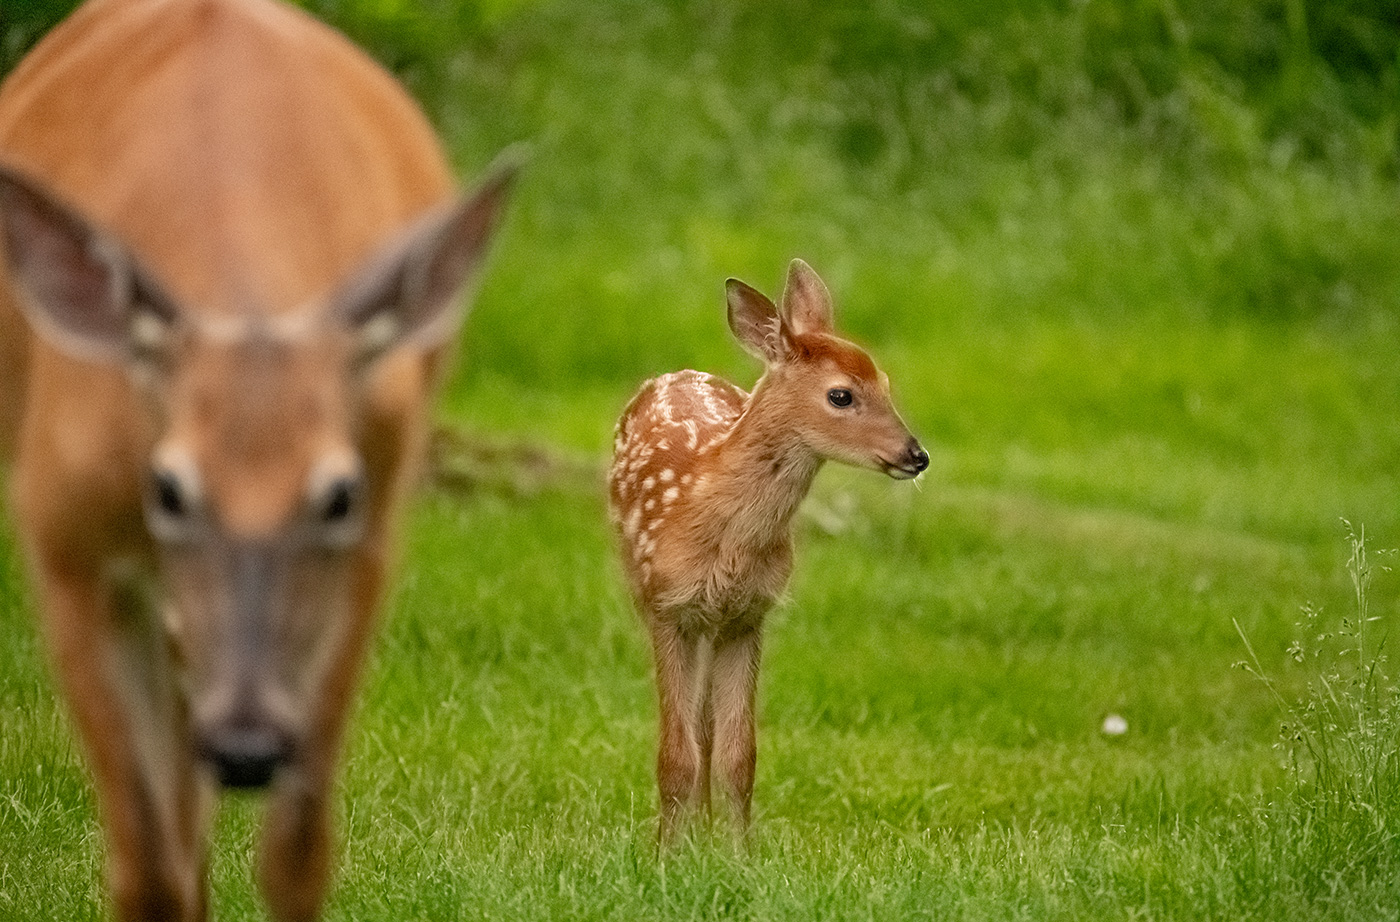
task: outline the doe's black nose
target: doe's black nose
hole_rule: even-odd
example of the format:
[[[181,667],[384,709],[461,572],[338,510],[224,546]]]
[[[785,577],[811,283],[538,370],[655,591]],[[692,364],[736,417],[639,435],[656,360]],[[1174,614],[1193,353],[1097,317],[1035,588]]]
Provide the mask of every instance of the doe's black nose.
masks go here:
[[[199,742],[199,755],[213,770],[220,784],[225,788],[238,789],[262,789],[270,783],[277,769],[290,760],[292,749],[290,741],[282,734],[268,727],[225,726],[203,735]]]

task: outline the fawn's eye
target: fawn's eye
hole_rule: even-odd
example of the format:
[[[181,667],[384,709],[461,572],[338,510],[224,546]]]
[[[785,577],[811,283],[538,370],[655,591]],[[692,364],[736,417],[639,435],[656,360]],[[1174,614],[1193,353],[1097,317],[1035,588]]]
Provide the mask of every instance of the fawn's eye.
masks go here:
[[[835,388],[828,391],[827,398],[831,405],[838,408],[846,408],[852,405],[853,399],[851,391],[843,388]]]
[[[159,470],[153,473],[152,482],[152,492],[157,505],[165,515],[176,518],[182,517],[188,512],[188,505],[178,480],[170,471]]]

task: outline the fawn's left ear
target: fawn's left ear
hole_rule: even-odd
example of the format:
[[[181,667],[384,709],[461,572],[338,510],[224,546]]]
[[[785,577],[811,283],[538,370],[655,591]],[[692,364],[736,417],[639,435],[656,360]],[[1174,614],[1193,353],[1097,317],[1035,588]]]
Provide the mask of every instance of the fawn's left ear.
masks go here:
[[[726,281],[726,295],[729,325],[734,335],[749,353],[771,365],[779,363],[787,356],[788,348],[785,332],[778,310],[771,300],[760,292],[738,279],[731,278]]]
[[[814,270],[801,259],[794,259],[790,265],[786,284],[781,300],[782,314],[789,328],[797,335],[816,332],[830,332],[834,330],[833,307],[828,289]]]

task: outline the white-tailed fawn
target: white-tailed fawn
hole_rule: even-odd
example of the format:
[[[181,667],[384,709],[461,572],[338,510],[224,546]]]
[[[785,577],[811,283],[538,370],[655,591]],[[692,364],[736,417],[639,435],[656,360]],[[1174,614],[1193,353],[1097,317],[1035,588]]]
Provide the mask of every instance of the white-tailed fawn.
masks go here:
[[[787,584],[792,565],[791,519],[826,459],[877,470],[897,479],[912,479],[928,467],[928,456],[892,406],[888,379],[863,350],[834,333],[831,297],[818,275],[803,260],[792,261],[780,306],[736,278],[727,281],[728,322],[736,338],[767,366],[751,394],[712,375],[686,370],[647,381],[618,421],[609,478],[611,513],[619,532],[626,572],[652,640],[660,714],[658,772],[661,841],[671,840],[686,814],[709,809],[711,770],[716,774],[738,833],[748,828],[756,759],[754,710],[763,618]]]

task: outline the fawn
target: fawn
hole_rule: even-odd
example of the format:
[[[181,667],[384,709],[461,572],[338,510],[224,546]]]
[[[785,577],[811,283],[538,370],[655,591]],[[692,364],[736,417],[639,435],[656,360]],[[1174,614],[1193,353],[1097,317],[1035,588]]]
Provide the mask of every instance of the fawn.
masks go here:
[[[661,805],[660,840],[669,842],[685,812],[709,809],[712,762],[739,834],[748,828],[756,758],[754,708],[763,618],[782,592],[792,569],[791,519],[825,459],[878,470],[898,479],[914,478],[928,467],[928,456],[892,407],[888,379],[863,350],[834,334],[832,303],[824,283],[803,260],[792,261],[780,307],[737,278],[726,281],[729,326],[742,345],[765,362],[766,370],[751,394],[708,374],[686,370],[646,381],[617,424],[609,481],[611,514],[621,538],[625,569],[652,641],[661,715],[657,769]]]

